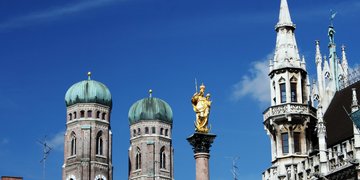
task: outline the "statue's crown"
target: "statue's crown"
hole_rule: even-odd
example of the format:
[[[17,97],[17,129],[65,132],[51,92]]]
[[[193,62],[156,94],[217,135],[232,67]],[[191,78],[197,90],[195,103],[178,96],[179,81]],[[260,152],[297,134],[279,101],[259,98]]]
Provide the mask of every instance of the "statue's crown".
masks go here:
[[[205,89],[205,86],[202,82],[202,86],[201,84],[200,89]]]

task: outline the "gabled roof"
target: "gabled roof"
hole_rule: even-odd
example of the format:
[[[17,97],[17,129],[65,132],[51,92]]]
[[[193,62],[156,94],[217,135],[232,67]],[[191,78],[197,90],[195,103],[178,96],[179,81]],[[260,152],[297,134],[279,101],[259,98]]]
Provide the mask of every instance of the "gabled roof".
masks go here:
[[[346,112],[351,113],[352,93],[352,88],[357,88],[355,89],[360,90],[360,81],[359,81],[337,92],[334,96],[331,102],[324,115],[324,120],[326,124],[327,132],[327,143],[328,147],[330,147],[345,140],[353,137],[353,125],[352,121]],[[346,110],[345,112],[344,107]]]

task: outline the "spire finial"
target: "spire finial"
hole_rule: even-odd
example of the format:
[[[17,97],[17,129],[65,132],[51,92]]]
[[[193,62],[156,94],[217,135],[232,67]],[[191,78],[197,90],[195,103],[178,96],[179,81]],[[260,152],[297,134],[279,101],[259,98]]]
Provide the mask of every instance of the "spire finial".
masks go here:
[[[149,97],[152,98],[152,91],[153,93],[152,89],[149,89]]]
[[[276,26],[276,27],[285,26],[295,27],[291,19],[290,13],[288,5],[287,0],[281,0],[280,11],[279,16],[279,20]]]
[[[321,64],[322,62],[322,58],[320,50],[320,41],[318,40],[315,41],[316,45],[316,51],[315,60],[317,64]]]
[[[90,70],[87,74],[88,76],[88,80],[91,80],[91,74]]]
[[[331,9],[330,12],[331,13],[330,18],[330,26],[333,27],[333,21],[337,13],[337,12]]]

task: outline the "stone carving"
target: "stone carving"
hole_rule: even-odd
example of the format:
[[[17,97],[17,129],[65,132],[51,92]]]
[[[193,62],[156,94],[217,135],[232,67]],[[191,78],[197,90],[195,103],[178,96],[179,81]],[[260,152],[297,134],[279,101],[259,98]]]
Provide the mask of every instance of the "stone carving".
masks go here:
[[[210,151],[211,144],[212,144],[216,136],[217,135],[211,134],[196,133],[194,134],[188,138],[187,137],[188,142],[192,145],[195,155],[197,153],[209,153]]]
[[[266,120],[271,117],[276,116],[288,114],[302,114],[311,115],[315,117],[317,117],[316,116],[315,112],[310,109],[307,105],[299,104],[283,104],[285,105],[281,105],[268,108],[268,110],[264,112],[264,120]]]

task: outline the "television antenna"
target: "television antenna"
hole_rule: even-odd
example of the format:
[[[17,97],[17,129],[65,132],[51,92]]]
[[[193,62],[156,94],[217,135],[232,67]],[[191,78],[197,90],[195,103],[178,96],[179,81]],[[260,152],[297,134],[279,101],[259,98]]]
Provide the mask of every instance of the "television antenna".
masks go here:
[[[240,157],[237,156],[233,157],[225,157],[231,159],[232,159],[232,166],[231,170],[230,170],[233,176],[233,179],[235,180],[239,180],[238,177],[239,175],[238,170],[238,166],[236,165],[239,158]]]
[[[46,171],[46,159],[47,159],[49,155],[51,150],[52,150],[52,147],[48,145],[46,139],[46,135],[43,140],[38,140],[38,143],[42,145],[43,147],[43,157],[40,162],[41,163],[43,164],[43,180],[47,179],[45,178],[46,176],[44,175],[46,175],[45,171],[46,173],[45,169]]]

